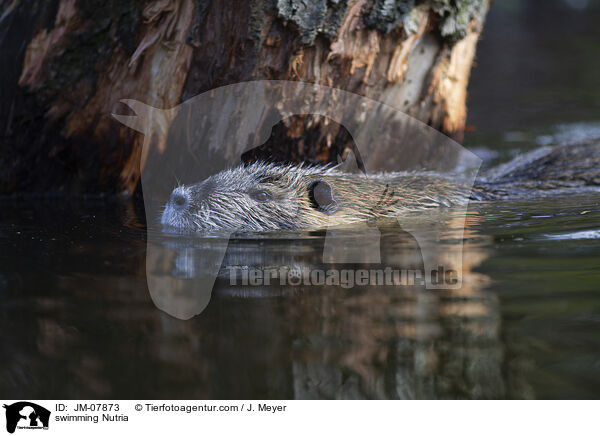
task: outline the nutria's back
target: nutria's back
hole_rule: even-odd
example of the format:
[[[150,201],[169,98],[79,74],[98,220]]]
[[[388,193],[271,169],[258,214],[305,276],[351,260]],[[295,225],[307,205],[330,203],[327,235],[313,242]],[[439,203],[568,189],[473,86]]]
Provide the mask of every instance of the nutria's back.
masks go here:
[[[475,191],[479,190],[489,192],[482,199],[491,199],[501,197],[512,197],[526,195],[533,195],[550,191],[555,192],[571,189],[600,186],[600,142],[595,141],[569,145],[541,147],[487,171],[476,182]]]
[[[541,148],[491,170],[478,179],[473,187],[443,175],[427,172],[397,172],[368,175],[343,172],[330,167],[270,164],[260,162],[223,171],[193,185],[179,187],[174,190],[161,217],[161,223],[172,228],[195,231],[226,230],[264,231],[283,229],[315,229],[373,219],[400,216],[404,213],[442,206],[464,205],[470,200],[487,200],[503,197],[515,197],[544,192],[600,185],[600,142],[566,146]]]

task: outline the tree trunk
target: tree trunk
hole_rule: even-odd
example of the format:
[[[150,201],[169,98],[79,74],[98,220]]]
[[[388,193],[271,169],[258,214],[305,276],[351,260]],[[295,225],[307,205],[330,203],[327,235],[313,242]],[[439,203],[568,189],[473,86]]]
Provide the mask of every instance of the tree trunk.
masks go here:
[[[2,137],[0,193],[41,191],[96,192],[133,191],[139,183],[142,136],[115,121],[110,113],[129,113],[119,99],[135,99],[155,107],[170,108],[191,97],[216,87],[248,80],[275,79],[313,82],[339,88],[379,100],[423,121],[457,140],[462,140],[466,115],[466,88],[477,42],[488,6],[488,0],[316,0],[312,3],[298,0],[256,0],[245,2],[193,0],[157,0],[146,4],[131,0],[111,1],[51,0],[43,3],[30,0],[6,0],[0,3],[0,28],[1,84],[0,126]],[[306,119],[291,120],[278,135],[279,154],[298,160],[329,161],[336,157],[336,143],[345,140],[336,128]],[[298,140],[318,142],[302,148],[292,147]],[[319,142],[323,135],[310,135],[311,131],[323,133],[328,140]]]

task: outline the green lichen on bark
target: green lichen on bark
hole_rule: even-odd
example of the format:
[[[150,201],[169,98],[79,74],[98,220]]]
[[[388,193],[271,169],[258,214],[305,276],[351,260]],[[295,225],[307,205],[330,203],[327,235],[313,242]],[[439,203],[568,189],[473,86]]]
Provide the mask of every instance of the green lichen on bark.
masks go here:
[[[481,24],[488,7],[488,0],[368,0],[363,8],[362,22],[365,26],[387,33],[401,27],[409,34],[416,32],[421,12],[431,10],[439,18],[439,29],[441,36],[451,43],[455,43],[466,36],[467,30],[472,20]],[[317,35],[324,35],[328,37],[335,37],[348,6],[349,0],[319,0],[308,2],[301,0],[277,0],[277,7],[279,15],[287,21],[295,23],[298,27],[304,43],[312,43]]]
[[[364,17],[365,25],[387,33],[402,25],[407,33],[413,33],[418,26],[418,14],[414,14],[418,9],[431,10],[439,19],[439,29],[441,36],[450,42],[454,43],[465,37],[472,19],[481,24],[488,7],[488,0],[375,0],[371,5],[366,7],[367,12]]]
[[[442,36],[448,38],[450,41],[455,42],[465,37],[467,32],[468,26],[473,19],[481,26],[485,14],[488,8],[488,0],[435,0],[431,2],[431,9],[441,18],[440,31]]]
[[[341,24],[347,8],[347,0],[317,0],[313,1],[293,0],[277,0],[277,7],[279,15],[286,20],[294,23],[298,26],[303,43],[311,44],[318,35],[324,35],[330,37],[334,37]]]
[[[366,12],[363,18],[366,25],[371,28],[375,28],[385,33],[388,33],[401,26],[406,27],[405,21],[409,21],[412,12],[415,8],[415,0],[398,1],[394,0],[376,0],[364,8]]]

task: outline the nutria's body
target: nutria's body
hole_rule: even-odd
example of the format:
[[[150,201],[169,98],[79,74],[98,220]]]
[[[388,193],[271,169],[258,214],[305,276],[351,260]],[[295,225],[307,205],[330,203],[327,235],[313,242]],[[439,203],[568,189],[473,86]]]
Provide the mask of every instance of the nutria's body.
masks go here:
[[[161,218],[161,224],[180,230],[195,231],[227,230],[262,231],[289,229],[315,229],[373,219],[399,216],[408,212],[443,206],[465,205],[470,200],[487,200],[505,197],[518,197],[536,193],[600,185],[600,142],[539,149],[492,170],[476,181],[473,187],[462,184],[439,174],[423,172],[398,172],[369,175],[342,172],[330,167],[257,163],[220,172],[195,185],[181,186],[174,190]]]

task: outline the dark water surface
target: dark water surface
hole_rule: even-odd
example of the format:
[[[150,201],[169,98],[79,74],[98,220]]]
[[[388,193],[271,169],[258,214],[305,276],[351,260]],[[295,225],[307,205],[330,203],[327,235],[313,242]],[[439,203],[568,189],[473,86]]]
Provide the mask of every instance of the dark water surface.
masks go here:
[[[470,131],[465,136],[465,145],[470,148],[482,147],[488,151],[483,157],[490,160],[510,158],[516,152],[547,144],[600,136],[600,51],[600,25],[600,2],[591,0],[504,0],[494,2],[488,14],[482,36],[478,44],[476,57],[468,89],[468,123]]]
[[[129,203],[115,200],[72,201],[44,199],[2,201],[0,219],[0,332],[0,391],[4,397],[47,398],[530,398],[599,398],[600,386],[600,193],[529,201],[472,205],[469,211],[463,257],[463,287],[457,290],[427,290],[414,286],[362,286],[349,289],[327,286],[290,286],[286,289],[218,285],[206,310],[191,320],[181,321],[156,308],[148,292],[145,275],[146,233]],[[229,250],[253,254],[281,251],[290,240],[264,239],[230,242]],[[415,245],[391,238],[391,229],[381,251],[407,258],[421,255]],[[322,237],[313,235],[293,244],[295,252],[322,246]]]

